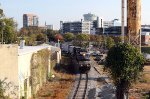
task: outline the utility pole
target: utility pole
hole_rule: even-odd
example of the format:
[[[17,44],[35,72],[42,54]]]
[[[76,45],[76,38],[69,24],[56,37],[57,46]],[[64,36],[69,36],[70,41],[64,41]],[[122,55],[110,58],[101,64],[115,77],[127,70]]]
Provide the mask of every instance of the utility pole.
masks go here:
[[[122,7],[121,7],[122,19],[121,17],[122,22],[121,33],[122,39],[122,43],[124,43],[124,9],[125,7],[124,0],[122,0]]]

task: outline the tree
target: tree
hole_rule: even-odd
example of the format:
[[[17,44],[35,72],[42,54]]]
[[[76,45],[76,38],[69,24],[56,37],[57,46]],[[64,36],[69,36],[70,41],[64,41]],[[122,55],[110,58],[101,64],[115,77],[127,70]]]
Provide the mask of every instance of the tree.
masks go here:
[[[109,71],[112,78],[116,87],[116,93],[117,99],[124,99],[124,95],[129,89],[132,83],[134,83],[138,78],[143,69],[144,64],[143,66],[145,60],[144,59],[143,55],[140,53],[139,49],[136,48],[129,44],[124,44],[120,43],[109,49],[106,59],[105,69]]]
[[[3,32],[3,33],[4,42],[7,44],[16,42],[17,38],[17,34],[16,33],[14,24],[15,24],[13,20],[9,18],[4,18],[0,21],[3,22],[5,22],[6,25],[4,27],[0,27],[1,31],[4,31]],[[2,36],[2,34],[0,35],[1,36]],[[1,38],[2,37],[0,37],[0,38]],[[2,33],[2,32],[1,32],[1,33]]]
[[[23,27],[22,29],[21,27],[19,34],[17,35],[23,37],[24,36],[28,36],[29,34],[29,32],[27,28]]]
[[[17,40],[17,36],[15,28],[15,24],[16,24],[13,20],[12,18],[6,18],[4,14],[3,9],[0,9],[0,25],[2,25],[2,23],[5,23],[5,26],[0,26],[0,41],[2,39],[2,35],[3,33],[3,38],[4,40],[3,41],[7,44],[11,43],[15,43]]]
[[[107,37],[106,40],[106,45],[107,49],[110,49],[113,45],[114,47],[115,43],[114,41],[111,37]]]
[[[89,41],[90,40],[90,36],[86,34],[78,34],[76,37],[77,40],[80,41]]]
[[[65,33],[64,36],[65,41],[72,41],[75,37],[73,33]]]
[[[58,41],[58,40],[63,41],[63,36],[60,34],[56,34],[55,36],[55,40]]]
[[[46,35],[42,33],[38,33],[40,34],[37,34],[36,39],[38,41],[45,42],[46,40]]]
[[[56,34],[60,34],[59,33],[58,31],[53,31],[55,30],[48,29],[46,32],[47,36],[50,42],[51,41],[55,41],[56,40],[55,37]]]
[[[76,37],[76,39],[74,43],[78,46],[85,47],[87,47],[89,43],[90,39],[90,36],[86,34],[78,34]]]

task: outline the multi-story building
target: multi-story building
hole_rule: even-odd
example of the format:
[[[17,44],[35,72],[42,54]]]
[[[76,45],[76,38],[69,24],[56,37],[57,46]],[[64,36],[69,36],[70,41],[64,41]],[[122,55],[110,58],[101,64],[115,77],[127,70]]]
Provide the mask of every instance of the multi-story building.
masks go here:
[[[33,14],[24,14],[23,17],[23,27],[36,26],[38,26],[39,25],[38,16]]]
[[[81,18],[81,21],[68,22],[64,22],[64,24],[62,20],[60,23],[60,29],[61,33],[71,32],[76,34],[79,33],[90,34],[94,34],[92,35],[96,34],[97,29],[98,27],[102,27],[103,23],[103,20],[95,15],[90,13],[86,14],[83,15],[84,19],[83,21]]]
[[[73,22],[64,22],[62,25],[63,33],[65,33],[70,32],[75,34],[83,32],[82,31],[82,22],[80,21],[75,21]]]
[[[84,16],[84,21],[93,21],[97,20],[97,16],[93,14],[90,13],[82,15]]]
[[[91,34],[91,22],[87,21],[82,21],[82,31],[81,29],[82,33],[87,34]]]
[[[112,21],[104,21],[103,24],[103,28],[113,27],[114,26],[114,22]]]
[[[96,34],[98,28],[104,27],[103,26],[103,19],[98,17],[99,16],[93,15],[95,14],[87,13],[89,14],[84,14],[83,17],[84,17],[84,21],[86,21],[90,22],[90,34],[94,35],[95,34]]]
[[[88,21],[84,21],[80,20],[82,21],[67,22],[62,23],[62,29],[63,33],[72,32],[70,33],[78,34],[79,33],[90,34],[90,22]]]
[[[46,30],[47,29],[53,30],[53,25],[45,25],[46,26]]]
[[[141,44],[144,45],[150,45],[150,25],[142,25],[141,28],[142,26],[141,32],[142,30],[141,35]]]

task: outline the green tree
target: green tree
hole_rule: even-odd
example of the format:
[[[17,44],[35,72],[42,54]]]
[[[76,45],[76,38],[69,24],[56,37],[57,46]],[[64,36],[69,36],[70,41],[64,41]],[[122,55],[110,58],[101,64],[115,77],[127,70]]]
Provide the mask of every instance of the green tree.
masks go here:
[[[64,36],[65,41],[72,41],[75,37],[73,33],[65,33]]]
[[[38,41],[45,42],[46,40],[46,35],[42,33],[38,33],[40,34],[37,34],[36,39]]]
[[[4,16],[3,9],[0,9],[0,18],[2,18]]]
[[[90,40],[90,36],[86,34],[78,34],[76,37],[77,40],[80,41],[89,41]]]
[[[120,43],[112,47],[109,51],[107,56],[106,59],[105,69],[109,71],[112,78],[116,87],[116,93],[117,99],[124,99],[124,95],[129,89],[132,83],[134,83],[138,78],[140,74],[141,71],[142,73],[143,67],[144,61],[145,61],[143,56],[138,49],[133,46],[129,44],[124,44]]]
[[[89,43],[90,39],[90,35],[84,34],[78,34],[77,36],[76,34],[76,39],[74,43],[75,45],[83,47],[87,47]]]
[[[56,40],[55,37],[56,34],[60,34],[59,33],[58,31],[53,31],[55,30],[48,29],[46,32],[47,36],[50,42],[51,41],[55,41]]]
[[[114,39],[110,38],[112,37],[107,37],[106,40],[106,45],[107,49],[109,49],[113,46],[115,45]]]
[[[17,34],[15,29],[15,25],[13,24],[15,24],[13,20],[10,18],[4,18],[0,21],[2,22],[5,22],[5,26],[4,27],[0,27],[1,32],[0,35],[1,33],[0,38],[2,38],[1,35],[2,37],[2,32],[3,30],[3,35],[4,41],[6,44],[13,43],[17,41]]]

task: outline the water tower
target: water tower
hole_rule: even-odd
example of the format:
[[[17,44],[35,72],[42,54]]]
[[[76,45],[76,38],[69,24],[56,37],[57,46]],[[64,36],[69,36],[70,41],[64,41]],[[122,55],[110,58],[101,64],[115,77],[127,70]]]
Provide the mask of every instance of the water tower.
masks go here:
[[[127,0],[127,35],[129,39],[129,43],[130,43],[135,46],[138,47],[142,46],[141,45],[141,0]]]

